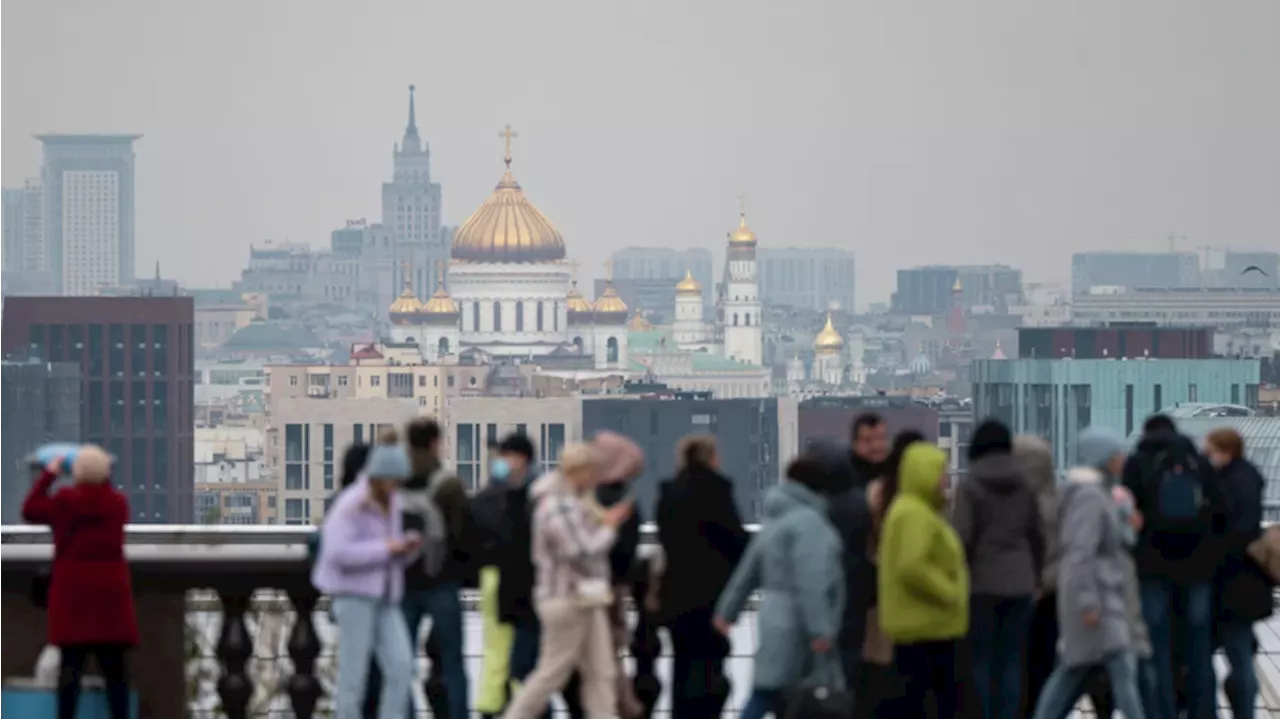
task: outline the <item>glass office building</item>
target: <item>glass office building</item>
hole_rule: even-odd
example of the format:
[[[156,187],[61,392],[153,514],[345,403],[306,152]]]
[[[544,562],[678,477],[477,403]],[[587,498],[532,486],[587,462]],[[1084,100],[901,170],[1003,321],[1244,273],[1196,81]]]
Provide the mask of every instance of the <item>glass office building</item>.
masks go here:
[[[1076,445],[1080,431],[1092,426],[1106,427],[1128,435],[1140,428],[1145,418],[1177,402],[1220,402],[1257,408],[1260,364],[1253,359],[1071,360],[1014,359],[974,361],[971,366],[975,419],[994,417],[1006,423],[1015,432],[1042,436],[1053,447],[1056,466],[1063,468],[1076,464]]]

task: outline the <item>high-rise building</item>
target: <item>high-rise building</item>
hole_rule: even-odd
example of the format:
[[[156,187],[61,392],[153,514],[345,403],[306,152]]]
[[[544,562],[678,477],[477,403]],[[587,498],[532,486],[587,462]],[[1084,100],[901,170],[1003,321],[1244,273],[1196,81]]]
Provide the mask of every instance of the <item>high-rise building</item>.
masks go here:
[[[22,245],[24,233],[23,206],[24,194],[21,189],[4,188],[2,193],[3,231],[3,271],[19,270],[21,264]]]
[[[1198,255],[1193,252],[1083,252],[1072,254],[1072,294],[1087,294],[1091,287],[1156,288],[1173,289],[1198,287],[1200,283],[1200,261]]]
[[[855,263],[853,251],[828,248],[760,248],[757,252],[760,281],[760,293],[763,304],[770,306],[787,306],[818,311],[829,310],[833,302],[841,309],[851,312],[855,310]]]
[[[418,248],[423,252],[413,254],[415,260],[407,270],[410,274],[410,284],[419,296],[427,297],[435,291],[437,279],[435,268],[449,260],[449,249],[441,230],[442,193],[440,184],[431,180],[430,147],[420,136],[416,122],[415,86],[409,86],[408,119],[402,139],[393,152],[393,175],[391,181],[382,184],[382,224],[389,229],[394,244],[401,248]],[[404,284],[403,268],[397,264],[393,288]]]
[[[702,287],[713,288],[713,260],[711,252],[705,249],[678,249],[655,247],[629,247],[611,253],[612,277],[619,292],[631,307],[665,316],[673,307],[670,289],[683,279],[688,272]],[[633,296],[629,296],[622,291],[623,286],[636,289]],[[704,294],[708,307],[714,296],[713,291]]]
[[[57,295],[93,295],[99,287],[113,287],[130,284],[134,281],[134,143],[141,135],[49,135],[35,136],[44,144],[44,161],[42,173],[44,227],[50,265]]]
[[[25,460],[39,445],[50,442],[80,442],[81,381],[79,364],[47,361],[32,358],[27,360],[7,360],[2,363],[2,418],[0,430],[1,451],[0,480],[4,524],[21,523],[20,512],[23,500],[30,487],[32,474]]]
[[[1023,304],[1022,272],[1018,269],[1002,265],[976,265],[954,266],[933,265],[899,270],[897,274],[897,287],[892,297],[892,310],[897,314],[920,315],[942,315],[951,313],[959,300],[959,309],[966,312],[976,307],[989,307],[994,313],[1005,314],[1011,307]]]
[[[99,444],[116,457],[115,479],[129,497],[134,523],[189,523],[193,521],[194,377],[194,303],[192,297],[12,297],[4,302],[0,347],[5,357],[33,358],[78,364],[81,378],[80,424],[82,441]]]

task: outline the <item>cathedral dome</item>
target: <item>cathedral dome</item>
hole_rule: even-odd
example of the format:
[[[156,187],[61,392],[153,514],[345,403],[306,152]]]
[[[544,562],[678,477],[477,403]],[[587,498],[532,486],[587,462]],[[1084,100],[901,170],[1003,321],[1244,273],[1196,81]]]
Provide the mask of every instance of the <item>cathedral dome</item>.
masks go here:
[[[526,198],[521,187],[511,174],[510,137],[514,136],[508,127],[505,136],[509,139],[505,160],[507,168],[493,192],[475,212],[459,226],[455,233],[451,253],[452,259],[480,263],[519,263],[550,262],[564,259],[566,252],[562,236],[549,219]]]
[[[440,287],[425,304],[420,311],[424,315],[456,315],[460,313],[459,306],[451,297],[443,287]]]
[[[756,235],[748,226],[745,219],[745,210],[740,212],[740,222],[738,227],[729,234],[729,241],[731,246],[740,247],[752,247],[756,245],[757,241]]]
[[[677,295],[682,296],[700,296],[702,292],[702,287],[692,276],[691,271],[687,269],[685,278],[678,283],[676,287]]]
[[[844,348],[844,340],[833,326],[831,314],[828,313],[825,326],[818,334],[815,338],[814,345],[815,352],[827,352],[838,353]]]
[[[590,313],[592,310],[592,306],[581,294],[577,289],[577,283],[575,280],[571,289],[566,297],[566,306],[569,313]]]
[[[412,324],[414,319],[413,315],[421,312],[424,306],[413,291],[407,278],[403,290],[394,302],[390,305],[389,311],[393,324]]]
[[[598,314],[609,313],[621,313],[625,316],[628,311],[628,307],[614,289],[610,280],[607,284],[604,291],[594,304],[592,310]]]

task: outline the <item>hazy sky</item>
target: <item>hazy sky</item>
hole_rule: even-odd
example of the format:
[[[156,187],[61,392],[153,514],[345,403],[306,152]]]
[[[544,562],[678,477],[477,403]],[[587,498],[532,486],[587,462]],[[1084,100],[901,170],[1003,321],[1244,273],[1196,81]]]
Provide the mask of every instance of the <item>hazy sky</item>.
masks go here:
[[[929,262],[1002,262],[1022,266],[1031,278],[1066,277],[1073,249],[1165,249],[1169,232],[1188,236],[1182,244],[1280,249],[1280,1],[1205,0],[887,2],[742,0],[374,2],[104,0],[6,0],[3,4],[3,182],[10,187],[39,172],[38,132],[137,132],[137,257],[141,272],[161,260],[165,274],[197,286],[227,285],[244,265],[249,245],[270,238],[324,245],[345,219],[380,215],[380,189],[405,122],[407,84],[417,84],[420,131],[432,148],[434,178],[443,183],[446,223],[458,224],[487,196],[502,171],[499,129],[509,121],[517,131],[515,171],[533,201],[557,224],[586,275],[599,274],[608,249],[631,245],[704,246],[719,251],[736,219],[736,195],[747,193],[750,222],[765,246],[848,246],[858,253],[859,304],[886,299],[897,267]]]

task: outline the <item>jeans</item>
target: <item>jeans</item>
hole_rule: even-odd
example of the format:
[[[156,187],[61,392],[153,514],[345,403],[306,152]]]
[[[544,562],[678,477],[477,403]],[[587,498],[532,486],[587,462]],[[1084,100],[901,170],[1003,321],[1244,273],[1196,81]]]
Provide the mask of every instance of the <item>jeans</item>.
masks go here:
[[[971,599],[970,639],[973,658],[973,680],[984,719],[1015,719],[1022,690],[1025,650],[1033,612],[1033,602],[1031,596],[1015,597],[1002,597],[975,595]]]
[[[959,647],[958,642],[954,640],[895,645],[895,665],[905,685],[901,706],[896,708],[896,717],[926,717],[927,695],[932,691],[936,700],[936,716],[940,719],[960,716],[960,687],[956,669]]]
[[[1085,684],[1092,667],[1088,665],[1069,667],[1060,664],[1054,671],[1044,688],[1034,714],[1035,719],[1058,719],[1067,716],[1084,691]],[[1131,653],[1119,652],[1107,658],[1103,664],[1109,677],[1116,706],[1127,719],[1146,719],[1138,689],[1136,662]]]
[[[1151,719],[1177,719],[1173,660],[1174,654],[1175,618],[1184,624],[1179,635],[1182,639],[1182,651],[1175,653],[1187,664],[1187,719],[1213,719],[1216,715],[1216,678],[1212,664],[1213,604],[1213,589],[1210,583],[1181,586],[1165,580],[1143,579],[1140,585],[1142,613],[1150,634],[1155,672],[1155,681]]]
[[[125,655],[129,647],[124,644],[67,644],[59,647],[60,661],[57,695],[58,719],[73,719],[78,716],[77,709],[85,661],[90,654],[95,656],[106,684],[106,694],[110,719],[128,719],[131,699],[127,677]]]
[[[739,719],[762,719],[772,713],[776,718],[781,707],[782,692],[780,690],[754,689],[751,694],[747,703],[739,715]]]
[[[1228,622],[1219,627],[1220,641],[1230,665],[1230,673],[1224,684],[1224,690],[1234,717],[1252,717],[1254,713],[1259,687],[1254,665],[1255,641],[1252,623]]]
[[[410,698],[414,666],[413,650],[402,611],[398,607],[379,599],[351,596],[337,596],[332,599],[332,610],[340,635],[337,653],[337,719],[361,719],[362,702],[371,656],[376,657],[382,676],[382,690],[379,700],[378,719],[402,719],[405,699]]]
[[[461,587],[455,583],[442,583],[431,589],[407,592],[402,605],[411,642],[416,643],[421,622],[424,617],[431,617],[431,638],[440,653],[443,677],[448,705],[449,719],[469,719],[468,684],[464,654],[463,611],[460,595]],[[412,695],[406,716],[412,719],[415,715]]]

